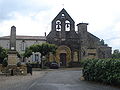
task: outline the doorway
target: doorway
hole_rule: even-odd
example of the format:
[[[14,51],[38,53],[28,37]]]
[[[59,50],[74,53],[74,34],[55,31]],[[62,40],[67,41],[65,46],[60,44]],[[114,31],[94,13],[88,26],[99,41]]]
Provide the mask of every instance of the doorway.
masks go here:
[[[66,53],[61,53],[60,56],[60,67],[66,67]]]
[[[60,65],[62,66],[60,67],[69,67],[69,63],[71,62],[71,50],[68,46],[62,45],[58,47],[56,51],[56,60],[59,64]],[[61,62],[61,63],[60,64],[60,62]]]

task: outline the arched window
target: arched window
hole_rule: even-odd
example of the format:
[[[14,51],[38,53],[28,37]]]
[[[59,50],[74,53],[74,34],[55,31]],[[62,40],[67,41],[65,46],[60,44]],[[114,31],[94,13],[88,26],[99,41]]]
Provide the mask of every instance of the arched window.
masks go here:
[[[65,22],[66,26],[65,24],[65,29],[66,31],[70,31],[70,21],[66,20]]]

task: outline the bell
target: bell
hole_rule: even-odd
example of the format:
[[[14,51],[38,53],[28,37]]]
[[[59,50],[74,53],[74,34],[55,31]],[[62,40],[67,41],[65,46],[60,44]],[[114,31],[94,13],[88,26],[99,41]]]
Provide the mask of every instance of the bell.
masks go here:
[[[59,30],[60,29],[60,25],[57,25],[57,29]]]
[[[67,28],[69,28],[69,24],[67,22]]]

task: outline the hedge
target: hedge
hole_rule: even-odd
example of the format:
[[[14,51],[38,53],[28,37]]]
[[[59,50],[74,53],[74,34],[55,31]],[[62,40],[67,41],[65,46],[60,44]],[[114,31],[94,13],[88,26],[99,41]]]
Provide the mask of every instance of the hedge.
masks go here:
[[[96,81],[104,83],[116,85],[120,85],[120,59],[87,59],[89,60],[85,60],[82,62],[83,68],[83,77],[86,79],[84,80],[92,81]]]

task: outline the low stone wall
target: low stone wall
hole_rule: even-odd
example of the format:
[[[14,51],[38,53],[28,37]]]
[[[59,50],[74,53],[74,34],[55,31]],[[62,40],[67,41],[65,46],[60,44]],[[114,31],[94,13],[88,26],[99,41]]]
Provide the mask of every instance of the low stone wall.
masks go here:
[[[0,64],[0,73],[2,70],[2,64]]]
[[[9,65],[6,67],[2,67],[1,65],[0,69],[1,67],[1,72],[5,74],[6,75],[27,75],[27,69],[26,65],[22,65],[19,67],[18,67],[15,65]]]
[[[26,65],[22,65],[18,68],[20,68],[21,71],[22,69],[22,75],[26,75],[27,73],[27,66]]]

